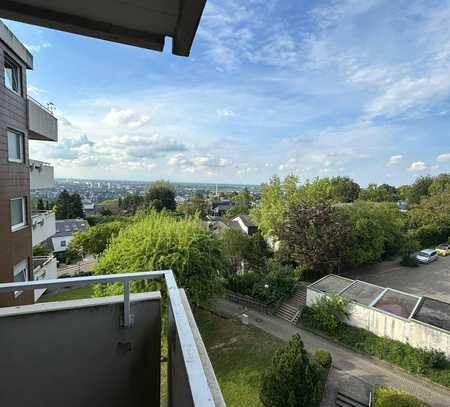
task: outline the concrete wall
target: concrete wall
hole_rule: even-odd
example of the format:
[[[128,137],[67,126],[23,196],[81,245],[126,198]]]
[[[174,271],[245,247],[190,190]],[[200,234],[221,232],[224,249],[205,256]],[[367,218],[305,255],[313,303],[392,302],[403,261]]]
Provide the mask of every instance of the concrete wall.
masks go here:
[[[38,161],[34,160],[30,160],[30,189],[49,189],[54,188],[55,184],[54,175],[54,167],[45,163]]]
[[[49,238],[53,236],[56,232],[55,216],[54,212],[48,211],[39,213],[36,214],[32,213],[32,242],[33,246],[40,244]]]
[[[66,251],[68,246],[69,246],[69,242],[73,239],[73,236],[65,236],[61,237],[52,237],[52,241],[53,247],[55,252],[61,252]],[[66,244],[65,246],[61,246],[61,242],[65,240]]]
[[[405,343],[409,343],[412,347],[421,348],[434,349],[444,352],[450,359],[450,333],[438,328],[410,319],[405,319],[389,314],[377,309],[352,302],[349,307],[350,316],[346,323],[349,325],[364,329],[369,331],[380,337],[387,337]],[[310,306],[322,296],[327,294],[308,287],[307,292],[307,305]]]
[[[54,141],[58,141],[58,136],[57,119],[43,106],[36,101],[28,97],[28,120],[29,138],[35,140]]]
[[[0,406],[30,407],[37,406],[56,407],[103,406],[107,407],[140,406],[159,406],[160,390],[160,338],[161,328],[160,293],[132,294],[131,311],[136,316],[133,328],[122,328],[120,323],[123,309],[122,296],[32,305],[0,309]]]
[[[45,263],[33,270],[33,274],[34,280],[53,279],[58,279],[57,272],[57,262],[56,258],[52,256]],[[34,292],[34,300],[35,302],[42,296],[46,289],[35,289]]]

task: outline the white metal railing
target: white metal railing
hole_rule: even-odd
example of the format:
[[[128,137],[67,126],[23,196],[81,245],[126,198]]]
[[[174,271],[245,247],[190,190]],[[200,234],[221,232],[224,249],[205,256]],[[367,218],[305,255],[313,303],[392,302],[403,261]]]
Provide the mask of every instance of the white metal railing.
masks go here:
[[[123,284],[123,291],[124,299],[123,304],[124,322],[123,324],[125,328],[132,328],[134,319],[131,313],[130,300],[130,289],[129,285],[130,281],[164,278],[167,289],[169,299],[176,325],[180,344],[183,356],[192,396],[194,402],[194,406],[203,407],[214,407],[215,403],[206,377],[198,350],[180,294],[180,292],[173,274],[172,270],[162,270],[162,271],[127,273],[58,279],[22,282],[0,283],[0,293],[19,291],[34,289],[52,288],[74,286],[84,286],[92,284],[101,284],[118,282]]]
[[[31,159],[29,159],[29,164],[31,169],[36,168],[38,169],[42,167],[43,166],[52,166],[52,164],[45,162],[37,160]]]

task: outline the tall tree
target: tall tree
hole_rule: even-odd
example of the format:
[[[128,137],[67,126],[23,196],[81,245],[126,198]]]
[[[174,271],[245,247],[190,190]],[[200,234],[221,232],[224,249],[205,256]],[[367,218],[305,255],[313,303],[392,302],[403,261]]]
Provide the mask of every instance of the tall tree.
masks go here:
[[[342,262],[350,242],[350,224],[347,218],[340,209],[333,206],[331,202],[320,200],[318,201],[300,201],[289,206],[286,219],[280,233],[280,238],[290,249],[294,260],[299,264],[320,273],[329,273],[334,271]]]
[[[316,407],[320,406],[322,388],[320,372],[318,366],[311,362],[305,349],[302,340],[298,334],[293,336],[285,347],[278,350],[274,356],[271,365],[263,375],[260,396],[262,403],[265,407]]]
[[[450,189],[450,173],[444,173],[434,177],[434,179],[429,188],[429,191],[430,195],[441,193],[449,189]]]
[[[70,218],[83,218],[83,207],[81,198],[79,194],[75,193],[71,195],[70,200],[71,201],[70,206]]]
[[[204,198],[202,192],[196,191],[192,194],[191,198],[180,205],[179,208],[184,215],[189,216],[193,216],[197,214],[201,219],[205,219],[207,215],[208,211],[208,203]]]
[[[44,203],[42,198],[39,198],[37,204],[37,210],[45,210],[45,208]]]
[[[338,176],[331,178],[331,191],[332,197],[335,201],[340,202],[346,203],[355,201],[358,197],[360,192],[360,186],[353,179],[349,177]]]
[[[55,215],[57,220],[68,219],[70,218],[70,211],[71,197],[69,193],[65,190],[64,190],[59,194],[54,206]]]
[[[155,209],[156,211],[160,211],[163,209],[174,211],[176,208],[176,204],[175,199],[176,193],[175,189],[170,182],[162,180],[152,182],[145,192],[144,197],[146,206]]]
[[[430,188],[433,182],[433,178],[430,176],[421,176],[416,179],[414,183],[410,187],[408,193],[407,198],[410,204],[418,204],[422,198],[425,198],[430,195]]]
[[[367,188],[361,190],[359,194],[359,199],[364,201],[377,202],[394,202],[398,200],[397,191],[395,187],[388,184],[379,184],[381,185],[374,184],[370,184]]]

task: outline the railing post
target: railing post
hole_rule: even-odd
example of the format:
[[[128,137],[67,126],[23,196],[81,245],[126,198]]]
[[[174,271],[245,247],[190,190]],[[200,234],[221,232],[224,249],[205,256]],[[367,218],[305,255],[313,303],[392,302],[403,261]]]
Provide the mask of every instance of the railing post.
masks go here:
[[[123,281],[124,304],[123,326],[126,328],[131,328],[133,325],[133,315],[131,315],[130,299],[130,295],[129,280],[127,279]]]

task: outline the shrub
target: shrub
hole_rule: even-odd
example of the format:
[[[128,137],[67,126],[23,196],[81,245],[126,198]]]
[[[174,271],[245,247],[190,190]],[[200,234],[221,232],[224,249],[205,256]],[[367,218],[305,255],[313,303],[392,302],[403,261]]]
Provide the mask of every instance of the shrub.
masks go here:
[[[407,255],[403,255],[401,261],[400,260],[400,265],[408,267],[418,267],[419,265],[417,259],[416,260],[415,256]]]
[[[322,387],[320,371],[318,367],[313,363],[311,363],[299,335],[294,335],[286,346],[276,352],[271,365],[263,375],[260,396],[263,405],[267,407],[318,407],[320,403]]]
[[[349,315],[347,308],[350,301],[337,295],[323,295],[311,306],[312,317],[315,322],[316,328],[322,330],[331,335],[334,335],[338,329],[342,326],[343,322]]]
[[[262,278],[261,274],[253,272],[243,274],[239,275],[234,275],[226,279],[226,288],[234,292],[239,293],[245,295],[251,296],[253,292],[253,288],[256,283]]]
[[[40,244],[33,247],[33,257],[36,256],[48,256],[50,252],[50,251],[49,247],[44,244]]]
[[[332,358],[330,352],[326,350],[322,349],[318,349],[313,355],[313,359],[317,364],[326,369],[330,369],[332,362]]]
[[[450,368],[450,362],[447,358],[444,352],[436,351],[438,350],[431,350],[427,351],[422,351],[423,353],[423,357],[426,368],[427,367],[431,369],[443,369]]]
[[[164,212],[158,213],[152,211],[147,215],[142,214],[132,223],[114,238],[101,256],[95,270],[95,274],[107,274],[172,269],[176,277],[179,286],[185,288],[191,302],[196,305],[208,300],[219,292],[221,287],[219,272],[223,269],[224,260],[219,241],[203,227],[197,218],[178,219]],[[130,282],[132,292],[139,292],[165,288],[158,280],[143,280]],[[96,295],[114,295],[122,292],[121,284],[111,284],[109,285],[96,287]]]
[[[374,395],[374,407],[429,407],[428,404],[403,391],[381,385],[376,385]]]

